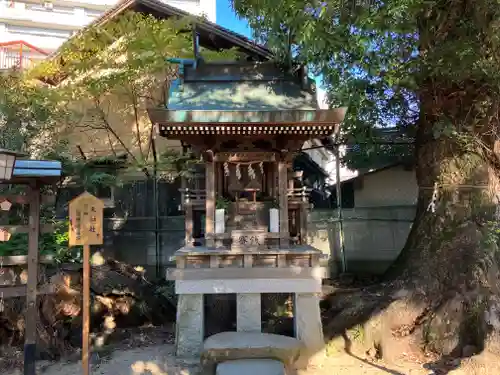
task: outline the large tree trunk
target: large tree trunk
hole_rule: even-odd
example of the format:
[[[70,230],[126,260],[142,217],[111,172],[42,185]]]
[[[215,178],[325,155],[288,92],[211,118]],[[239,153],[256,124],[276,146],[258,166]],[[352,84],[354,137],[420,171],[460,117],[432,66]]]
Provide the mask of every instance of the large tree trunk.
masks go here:
[[[419,333],[427,336],[422,338],[422,344],[429,349],[445,354],[461,354],[461,350],[469,344],[483,350],[491,330],[500,328],[493,326],[500,308],[495,301],[499,296],[499,261],[497,212],[499,188],[499,168],[489,161],[478,145],[475,150],[465,151],[451,139],[431,141],[427,139],[425,143],[421,143],[418,148],[416,169],[419,192],[417,215],[405,247],[392,268],[392,276],[396,276],[396,286],[409,292],[408,303],[424,305],[426,309],[419,316],[419,325],[425,323]],[[421,128],[434,125],[422,123]]]
[[[492,48],[489,44],[488,23],[499,18],[494,14],[484,15],[486,4],[482,1],[472,3],[464,0],[455,2],[440,1],[427,3],[427,9],[423,9],[419,21],[420,33],[419,37],[422,65],[419,70],[420,86],[420,117],[417,130],[416,151],[416,173],[419,189],[417,214],[405,247],[389,273],[390,277],[382,292],[360,294],[347,300],[339,298],[330,302],[333,310],[341,311],[325,326],[332,336],[344,331],[344,337],[349,338],[349,329],[363,324],[369,346],[373,344],[386,355],[396,356],[410,347],[427,350],[446,356],[459,357],[468,356],[481,351],[500,355],[500,276],[499,269],[500,251],[498,245],[500,230],[499,221],[500,175],[499,150],[498,89],[476,65],[488,63]],[[467,57],[469,66],[455,66],[461,59],[448,51],[453,50],[458,53],[470,47],[476,55]],[[389,343],[398,340],[397,346]]]
[[[461,7],[455,2],[434,3],[422,12],[420,20],[420,51],[423,63],[421,69],[420,106],[421,110],[416,143],[416,173],[419,190],[417,215],[406,245],[392,270],[398,276],[396,284],[411,292],[413,301],[424,302],[426,309],[420,315],[417,323],[421,326],[422,342],[426,347],[444,354],[460,354],[464,346],[473,345],[479,349],[496,347],[493,333],[500,328],[496,323],[500,307],[496,300],[500,298],[499,285],[498,212],[500,193],[500,164],[497,155],[498,111],[495,90],[481,77],[474,76],[474,67],[470,65],[470,72],[461,70],[464,66],[455,68],[456,57],[441,54],[453,45],[456,49],[466,48],[464,37],[470,43],[484,43],[485,47],[476,45],[477,63],[488,57],[488,36],[482,32],[490,26],[481,24],[474,8],[481,5],[464,1]],[[471,35],[470,25],[476,25],[475,35]]]

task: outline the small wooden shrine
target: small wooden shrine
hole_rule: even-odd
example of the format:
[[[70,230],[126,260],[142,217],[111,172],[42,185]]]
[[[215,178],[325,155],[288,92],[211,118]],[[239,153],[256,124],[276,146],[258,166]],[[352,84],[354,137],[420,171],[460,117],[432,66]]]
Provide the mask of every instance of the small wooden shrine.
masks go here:
[[[149,114],[160,136],[181,141],[204,160],[204,182],[183,181],[182,191],[186,222],[186,243],[175,255],[177,268],[168,270],[167,277],[176,281],[176,292],[179,296],[176,341],[178,355],[198,355],[205,337],[204,295],[236,294],[236,327],[238,331],[261,331],[261,294],[266,293],[292,293],[294,297],[294,316],[295,336],[314,349],[323,345],[318,295],[326,270],[320,267],[321,252],[307,244],[308,190],[295,178],[291,168],[293,159],[307,139],[329,137],[337,131],[346,109],[317,110],[316,96],[304,68],[293,74],[285,74],[272,63],[193,64],[187,63],[180,69],[181,75],[165,109],[150,109]],[[204,229],[200,225],[205,215]]]

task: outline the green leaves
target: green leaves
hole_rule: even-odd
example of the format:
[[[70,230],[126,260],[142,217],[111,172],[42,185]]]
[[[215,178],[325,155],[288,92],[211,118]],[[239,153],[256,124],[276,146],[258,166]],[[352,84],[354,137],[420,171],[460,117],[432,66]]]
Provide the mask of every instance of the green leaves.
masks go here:
[[[105,154],[127,154],[132,167],[147,172],[149,168],[153,150],[151,146],[153,130],[146,108],[163,106],[167,99],[172,81],[176,79],[178,74],[177,65],[166,62],[170,58],[194,58],[191,27],[198,20],[193,17],[160,19],[148,14],[128,12],[105,23],[88,28],[66,42],[61,48],[56,57],[39,66],[32,74],[44,77],[52,76],[57,85],[54,89],[61,95],[60,103],[71,113],[64,126],[68,133],[84,143],[82,149],[92,157],[93,150],[100,155]],[[224,52],[201,50],[204,60],[229,57],[234,51]]]
[[[369,1],[365,3],[341,0],[318,2],[299,0],[282,0],[278,3],[270,0],[234,0],[234,7],[240,16],[248,19],[258,40],[277,50],[291,48],[294,52],[294,60],[299,63],[307,63],[323,80],[331,106],[349,106],[342,130],[349,141],[369,142],[372,127],[397,127],[403,130],[414,126],[418,113],[414,79],[410,79],[416,71],[417,31],[416,16],[418,8],[416,0]],[[291,47],[281,40],[275,39],[283,30],[293,30],[293,43]],[[359,160],[359,154],[347,156]],[[367,153],[369,148],[363,147]]]
[[[36,156],[41,157],[51,150],[55,150],[59,144],[58,138],[53,136],[53,130],[59,120],[65,118],[65,112],[60,110],[56,105],[59,98],[58,94],[45,85],[37,81],[27,79],[23,72],[9,72],[0,76],[0,148],[4,148],[27,152]]]

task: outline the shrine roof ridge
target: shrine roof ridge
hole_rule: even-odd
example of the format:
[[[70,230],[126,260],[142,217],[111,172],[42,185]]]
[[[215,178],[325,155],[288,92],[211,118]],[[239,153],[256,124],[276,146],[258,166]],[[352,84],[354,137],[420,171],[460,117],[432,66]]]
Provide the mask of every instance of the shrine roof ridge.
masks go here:
[[[227,82],[256,81],[292,81],[299,83],[307,72],[303,66],[298,66],[295,72],[286,72],[273,61],[258,62],[244,61],[216,61],[212,62],[201,62],[198,64],[185,64],[182,78],[184,82]],[[308,89],[310,89],[309,82],[304,82]]]
[[[172,110],[160,108],[152,109],[148,109],[148,113],[151,120],[154,124],[181,126],[189,125],[194,127],[201,126],[217,126],[236,125],[243,126],[247,125],[272,126],[327,125],[340,124],[344,119],[347,108],[345,106],[333,109],[301,109],[279,110]]]

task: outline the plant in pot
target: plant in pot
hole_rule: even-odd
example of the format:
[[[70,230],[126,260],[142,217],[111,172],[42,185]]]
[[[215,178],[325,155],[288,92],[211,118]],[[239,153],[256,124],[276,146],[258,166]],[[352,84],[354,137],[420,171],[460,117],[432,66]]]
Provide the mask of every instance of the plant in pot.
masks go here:
[[[229,207],[230,201],[223,197],[219,197],[216,202],[215,219],[215,233],[217,234],[224,233],[225,231],[225,213]]]

